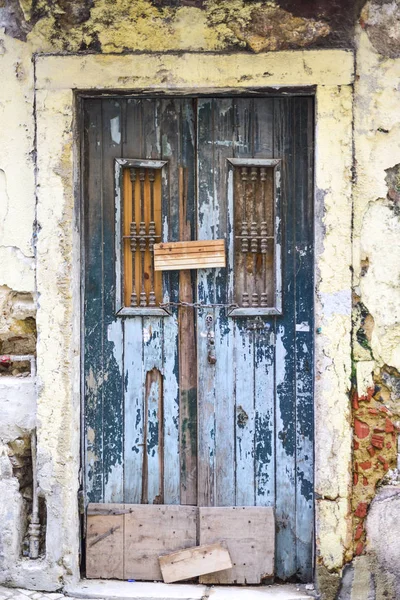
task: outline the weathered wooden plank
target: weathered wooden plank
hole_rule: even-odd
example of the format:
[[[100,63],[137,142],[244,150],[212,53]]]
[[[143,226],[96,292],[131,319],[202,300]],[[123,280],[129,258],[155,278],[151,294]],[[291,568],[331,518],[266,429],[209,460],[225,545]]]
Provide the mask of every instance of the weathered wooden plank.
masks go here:
[[[144,438],[143,375],[143,349],[142,320],[139,316],[131,319],[126,319],[124,325],[124,455],[124,497],[126,502],[133,503],[140,503],[142,496],[142,482],[141,471],[143,464]]]
[[[274,449],[275,423],[275,334],[274,321],[263,322],[264,328],[255,332],[255,354],[254,358],[255,374],[255,502],[257,506],[273,506],[275,502],[275,453]]]
[[[163,382],[162,378],[163,362],[163,319],[159,317],[143,317],[143,356],[144,398],[143,402],[144,418],[144,449],[142,471],[142,503],[157,504],[163,504],[163,485],[164,479],[163,470],[164,466],[163,445],[162,441],[164,436],[163,429]]]
[[[216,431],[215,414],[215,364],[208,363],[208,355],[207,334],[214,334],[215,311],[211,308],[197,311],[197,340],[198,362],[197,368],[198,394],[198,506],[211,506],[215,504],[216,491],[215,486],[215,435]],[[209,240],[215,238],[215,225],[218,221],[218,212],[215,203],[213,148],[213,144],[209,143],[213,138],[213,128],[214,100],[207,98],[198,99],[197,121],[198,125],[198,211],[197,220],[199,240]],[[197,298],[199,302],[206,304],[215,303],[215,270],[199,269],[197,273]],[[207,319],[212,321],[209,329]]]
[[[312,201],[313,177],[312,161],[313,153],[313,137],[312,124],[313,102],[311,98],[299,98],[296,102],[296,121],[298,125],[298,134],[296,138],[296,206],[295,210],[296,234],[295,260],[296,328],[296,500],[296,538],[297,572],[302,581],[308,581],[312,579],[313,535],[313,514],[314,510],[313,487],[313,420],[313,338],[314,324],[313,305],[313,205]]]
[[[163,271],[188,270],[207,269],[221,267],[225,267],[225,257],[223,254],[219,256],[215,255],[209,258],[203,257],[196,258],[186,257],[179,258],[177,261],[171,257],[162,258],[158,259],[156,263],[157,266],[156,271]]]
[[[253,506],[255,502],[255,454],[254,439],[255,435],[254,356],[254,336],[252,331],[247,331],[247,319],[237,319],[234,326],[235,352],[234,362],[235,366],[235,405],[236,471],[235,475],[236,497],[236,505],[244,505]],[[235,158],[249,158],[253,156],[254,150],[254,99],[239,98],[234,100],[236,133]],[[247,271],[247,264],[243,261],[241,265],[242,269]]]
[[[161,146],[162,158],[168,161],[167,181],[165,181],[164,189],[166,200],[164,204],[164,216],[163,241],[176,241],[180,239],[180,212],[181,182],[179,176],[180,169],[186,168],[186,161],[190,159],[190,148],[194,140],[193,120],[191,107],[193,101],[189,100],[167,98],[161,101],[158,118],[161,132]],[[181,320],[177,309],[173,308],[173,320],[176,326],[175,333],[175,340],[176,348],[169,363],[172,368],[174,382],[172,387],[178,395],[170,399],[169,404],[173,412],[165,414],[165,419],[169,418],[171,424],[178,424],[178,433],[174,431],[173,443],[170,450],[166,448],[165,461],[168,455],[179,462],[178,472],[174,479],[174,496],[176,500],[176,485],[179,480],[180,487],[180,501],[184,504],[196,504],[196,492],[192,484],[196,485],[196,453],[192,454],[196,444],[191,444],[183,429],[191,428],[190,414],[196,418],[196,414],[189,411],[189,403],[188,394],[190,389],[190,402],[196,404],[196,389],[190,386],[190,381],[181,372],[181,365],[182,349],[178,347],[178,337]],[[179,273],[175,271],[162,273],[168,297],[172,302],[176,302],[180,299]],[[193,179],[194,173],[186,172],[187,189],[191,191],[191,199],[194,200]],[[176,433],[180,436],[178,453],[176,451]],[[193,160],[191,160],[191,171],[193,171]],[[172,347],[165,346],[170,353]],[[166,386],[165,390],[168,394],[170,388]],[[187,382],[183,386],[182,377]],[[187,472],[187,464],[190,474],[189,478]],[[174,366],[170,363],[174,359]],[[179,405],[175,404],[178,398]],[[189,211],[191,206],[186,206]],[[188,383],[190,388],[186,389]]]
[[[274,98],[253,98],[254,122],[254,147],[253,156],[256,158],[273,158],[273,148],[274,138],[273,134],[274,126]]]
[[[222,252],[225,250],[225,243],[223,239],[219,239],[215,240],[197,240],[173,242],[156,244],[154,245],[158,255],[167,254],[183,254],[185,250],[189,253],[200,253],[218,251],[218,250]],[[182,179],[182,183],[184,186],[184,179]],[[190,230],[188,234],[191,234]]]
[[[215,466],[215,506],[231,506],[235,504],[235,424],[234,379],[232,372],[234,352],[233,323],[225,308],[215,308],[215,352],[217,360],[215,366]],[[227,188],[227,158],[233,157],[234,134],[235,128],[233,102],[231,98],[220,98],[214,100],[214,110],[212,139],[214,158],[214,167],[213,172],[215,196],[215,211],[218,217],[215,223],[215,237],[227,240],[231,230],[228,223]],[[217,268],[215,274],[216,303],[229,303],[228,289],[229,271],[232,267],[232,263],[228,261],[227,268]]]
[[[207,573],[220,571],[232,568],[232,564],[228,550],[218,543],[205,546],[198,546],[179,551],[159,558],[160,566],[164,582],[170,583],[196,577]]]
[[[196,545],[196,531],[197,511],[196,507],[182,506],[159,506],[143,505],[141,506],[130,506],[131,512],[125,515],[125,527],[124,536],[125,556],[124,579],[151,580],[163,580],[158,560],[159,556]]]
[[[275,451],[274,447],[275,425],[275,318],[264,318],[259,320],[260,329],[255,331],[255,354],[254,358],[255,370],[255,499],[256,505],[265,506],[273,506],[275,501]],[[273,158],[274,128],[274,98],[254,98],[254,157],[268,159]],[[261,219],[265,216],[269,228],[269,234],[273,234],[273,201],[266,207]],[[266,192],[266,199],[273,196],[270,187],[272,180],[267,171]]]
[[[236,394],[235,399],[236,409],[235,413],[236,427],[236,505],[254,506],[255,502],[255,449],[254,445],[255,433],[255,405],[254,352],[254,333],[247,330],[247,320],[238,320],[235,324],[235,386]]]
[[[277,318],[276,341],[276,424],[275,440],[276,454],[276,510],[277,532],[277,576],[282,579],[286,579],[296,574],[296,485],[295,481],[296,437],[295,380],[295,308],[294,285],[294,248],[295,244],[294,229],[295,182],[293,137],[295,130],[293,115],[293,100],[286,98],[275,98],[274,103],[275,126],[274,131],[274,156],[283,158],[282,173],[282,218],[285,230],[283,255],[284,263],[284,276],[283,287],[284,297],[283,316]]]
[[[196,483],[197,465],[197,424],[196,403],[197,391],[196,370],[195,317],[194,308],[182,306],[179,309],[179,364],[180,382],[181,426],[182,444],[181,448],[182,488],[181,500],[185,504],[197,504],[197,487]],[[188,206],[187,183],[187,167],[180,167],[179,172],[179,232],[181,240],[190,240],[192,233],[192,224],[188,217],[187,210]],[[191,274],[186,268],[179,273],[179,295],[180,301],[189,303],[193,302],[193,292]],[[182,249],[191,242],[178,243]],[[182,260],[182,266],[186,266],[186,260]]]
[[[100,98],[85,102],[84,127],[85,134],[84,141],[85,195],[84,227],[85,253],[84,337],[85,352],[84,369],[85,422],[85,478],[86,496],[89,501],[100,502],[104,500],[103,440],[102,433],[103,396],[102,392],[103,376],[102,332],[102,304],[103,300],[102,269],[103,250],[101,212],[102,188],[102,107]]]
[[[124,574],[123,570],[124,560],[124,514],[115,514],[115,511],[124,511],[124,504],[88,504],[87,528],[86,545],[86,578],[104,578],[123,579]],[[97,514],[97,510],[107,511],[108,509],[114,511],[110,514]]]
[[[180,405],[181,409],[180,420],[181,450],[181,504],[196,505],[197,501],[197,372],[196,365],[197,361],[195,329],[196,325],[196,317],[195,310],[189,307],[180,307],[178,312],[179,318],[179,355]],[[195,222],[196,190],[196,164],[195,160],[196,146],[196,135],[195,126],[196,120],[194,100],[183,100],[181,106],[181,152],[180,167],[178,172],[179,190],[179,234],[181,240],[192,240],[196,239]],[[183,302],[193,302],[195,298],[195,275],[188,270],[182,270],[179,274],[179,299]]]
[[[103,100],[103,156],[102,160],[103,182],[102,220],[103,226],[103,282],[104,290],[103,311],[104,319],[103,342],[104,379],[103,386],[103,433],[104,455],[104,501],[109,502],[121,502],[123,498],[123,386],[122,356],[123,352],[123,345],[122,324],[121,320],[115,317],[115,268],[114,264],[115,250],[115,220],[114,197],[115,188],[114,169],[114,159],[121,156],[122,149],[121,142],[121,103],[117,101]]]
[[[164,341],[164,433],[164,504],[180,504],[180,458],[179,435],[179,385],[177,368],[178,362],[178,332],[177,309],[173,307],[171,316],[164,318],[164,325],[163,329]]]
[[[136,317],[124,319],[124,463],[124,501],[131,503],[140,503],[142,498],[142,470],[145,438],[144,437],[144,408],[143,404],[144,392],[143,351],[142,318]],[[125,103],[123,112],[122,153],[124,158],[143,158],[142,105],[139,99],[128,98]]]
[[[199,582],[207,584],[259,584],[264,578],[268,578],[274,575],[275,527],[274,511],[272,507],[225,507],[221,508],[209,507],[199,507],[199,520],[200,544],[224,543],[228,549],[233,565],[232,569],[202,576]]]

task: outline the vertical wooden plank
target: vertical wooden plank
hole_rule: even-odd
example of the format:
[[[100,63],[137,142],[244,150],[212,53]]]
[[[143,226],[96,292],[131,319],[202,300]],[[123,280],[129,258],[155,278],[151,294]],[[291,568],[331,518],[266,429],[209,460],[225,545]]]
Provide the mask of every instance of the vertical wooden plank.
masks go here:
[[[273,113],[274,102],[274,98],[253,98],[254,138],[254,150],[253,154],[254,158],[273,158],[273,133],[274,111]]]
[[[275,329],[273,320],[264,322],[264,329],[255,332],[255,356],[254,361],[255,385],[255,502],[257,506],[270,506],[275,504],[275,458],[274,445],[275,423],[275,396],[274,392],[275,374]]]
[[[294,346],[295,334],[294,257],[294,207],[295,203],[294,192],[296,184],[295,178],[293,141],[296,130],[293,112],[293,101],[289,98],[276,98],[274,110],[275,117],[274,144],[275,157],[283,158],[282,165],[282,217],[284,226],[283,269],[284,274],[283,283],[284,301],[283,316],[277,318],[276,357],[276,430],[275,438],[276,456],[276,492],[277,550],[276,573],[279,578],[286,579],[296,574],[296,494],[295,471],[296,449],[295,368],[295,350]]]
[[[235,342],[235,391],[236,449],[236,504],[252,506],[255,504],[255,424],[254,335],[252,331],[248,331],[248,318],[234,320]],[[236,127],[236,139],[235,158],[251,158],[254,151],[254,99],[239,98],[234,100]]]
[[[312,201],[313,171],[313,100],[309,98],[296,98],[296,120],[299,130],[296,139],[296,153],[298,157],[296,164],[296,211],[295,215],[296,229],[295,263],[296,323],[296,535],[297,573],[301,580],[308,581],[312,580],[313,534],[313,515],[314,509],[313,486],[313,423],[314,419],[313,408],[313,332],[314,328],[313,301],[313,205]]]
[[[169,504],[180,504],[180,457],[179,436],[180,432],[179,421],[179,378],[178,330],[177,307],[171,307],[171,317],[166,317],[163,322],[164,330],[164,429],[164,503]],[[171,214],[175,215],[177,209],[178,196],[175,192],[177,183],[176,168],[174,164],[176,157],[176,143],[170,143],[176,140],[170,120],[170,114],[173,110],[167,110],[168,101],[158,100],[156,110],[156,116],[160,149],[160,158],[168,160],[168,167],[163,173],[163,196],[162,200],[163,240],[179,239],[176,230],[178,223],[171,223]],[[175,302],[178,298],[178,283],[177,274],[163,273],[163,280],[164,297],[168,292],[168,298]],[[177,122],[172,120],[172,125]]]
[[[143,317],[143,360],[144,394],[143,408],[144,414],[144,448],[142,472],[142,503],[157,504],[163,503],[163,449],[162,445],[163,431],[162,380],[161,374],[163,367],[162,357],[163,353],[163,326],[162,317]]]
[[[236,506],[253,506],[255,502],[255,449],[254,445],[255,435],[255,391],[254,386],[255,382],[254,373],[254,333],[247,330],[247,319],[237,319],[235,323],[235,370],[236,394],[235,398],[236,408]]]
[[[144,399],[145,437],[145,449],[142,479],[142,503],[159,504],[164,503],[164,457],[163,453],[164,407],[162,372],[163,374],[163,319],[159,317],[148,316],[143,318],[143,341]],[[161,147],[160,132],[157,121],[157,109],[158,101],[154,99],[142,99],[141,128],[142,158],[158,158]],[[145,274],[148,277],[147,270]]]
[[[102,269],[103,255],[101,210],[102,196],[102,114],[101,99],[85,101],[84,127],[85,131],[84,145],[85,151],[85,217],[84,221],[85,257],[85,285],[84,308],[85,322],[84,326],[85,346],[84,370],[85,420],[85,483],[87,499],[92,502],[100,502],[104,501],[103,486],[103,437],[102,433],[103,403],[102,384],[103,386],[102,299],[103,292],[102,279]]]
[[[275,424],[275,318],[264,318],[260,320],[261,329],[255,331],[255,371],[255,488],[256,505],[263,506],[274,505],[275,499],[275,455],[274,446]],[[254,158],[273,158],[273,125],[274,115],[273,110],[274,102],[273,98],[254,98]]]
[[[104,453],[104,502],[121,502],[123,498],[123,425],[124,419],[122,373],[123,337],[121,320],[115,317],[115,295],[116,291],[114,259],[115,255],[115,212],[114,205],[115,181],[114,176],[115,170],[114,159],[121,156],[121,106],[120,101],[111,100],[102,100],[103,112],[103,158],[102,162],[103,180],[103,280],[104,291],[103,308],[104,321],[103,342],[104,377],[103,388],[103,431]]]
[[[234,336],[232,319],[228,317],[228,312],[226,308],[215,308],[215,351],[217,360],[215,367],[215,481],[216,488],[215,499],[216,506],[230,506],[235,504],[235,431],[234,380],[231,373],[234,360]],[[212,137],[214,160],[214,167],[213,171],[214,183],[216,221],[214,234],[217,239],[225,239],[227,244],[230,230],[228,221],[227,159],[234,156],[235,124],[233,102],[232,98],[214,99],[214,129],[212,133]],[[227,268],[215,270],[216,303],[228,304],[228,290],[229,272],[232,268],[232,264],[228,259]]]
[[[198,382],[198,415],[199,419],[198,436],[198,506],[211,506],[215,504],[216,498],[215,479],[216,475],[215,466],[215,365],[208,363],[207,336],[207,316],[213,320],[212,328],[214,332],[215,312],[212,308],[198,310],[197,322]],[[197,182],[198,186],[198,212],[197,216],[198,234],[198,239],[213,239],[218,216],[215,205],[213,172],[214,166],[213,144],[209,143],[212,138],[214,126],[214,101],[209,98],[200,98],[198,102],[197,120],[198,126],[198,162],[197,166],[198,172]],[[200,269],[197,273],[197,301],[206,304],[215,303],[215,269]]]
[[[164,319],[164,504],[180,504],[180,459],[179,436],[179,391],[177,365],[178,367],[178,348],[177,344],[178,326],[176,314],[176,310],[174,310],[171,316]]]
[[[197,380],[196,357],[195,320],[195,309],[188,307],[179,307],[179,371],[181,416],[180,414],[181,436],[181,469],[182,473],[181,504],[197,505]],[[194,155],[195,149],[194,116],[189,103],[185,102],[181,104],[180,140],[181,152],[178,176],[179,180],[179,236],[181,241],[188,241],[194,238],[194,199],[195,195],[194,182]],[[194,293],[192,281],[192,274],[190,270],[180,270],[179,275],[179,298],[181,302],[194,303]]]
[[[186,235],[189,240],[193,233],[191,217],[193,213],[194,191],[193,155],[194,151],[194,120],[191,100],[175,99],[170,98],[161,101],[160,121],[162,150],[162,158],[168,161],[168,184],[170,201],[168,207],[168,240],[178,241],[181,235]],[[180,503],[185,504],[196,504],[196,403],[195,358],[193,343],[193,311],[172,308],[173,320],[177,325],[175,344],[179,347],[179,352],[175,352],[173,356],[175,364],[169,363],[179,382],[179,412],[177,412],[177,398],[170,396],[169,403],[172,422],[178,423],[179,448],[176,454],[176,433],[171,440],[172,444],[170,454],[179,457],[180,463],[179,467],[180,477],[174,477],[180,486]],[[191,273],[181,274],[173,271],[163,275],[169,282],[170,298],[172,302],[193,300]],[[182,214],[185,208],[186,216]]]
[[[124,318],[124,472],[124,501],[132,503],[140,503],[142,496],[142,471],[145,439],[144,434],[144,409],[143,405],[144,397],[143,348],[142,317]],[[125,101],[124,118],[122,133],[122,150],[124,158],[142,158],[142,149],[141,100],[130,98]]]
[[[124,429],[124,497],[126,502],[133,503],[140,503],[142,495],[142,484],[141,471],[143,463],[144,439],[143,387],[142,338],[142,321],[140,317],[125,319],[124,328],[124,405],[125,410]]]

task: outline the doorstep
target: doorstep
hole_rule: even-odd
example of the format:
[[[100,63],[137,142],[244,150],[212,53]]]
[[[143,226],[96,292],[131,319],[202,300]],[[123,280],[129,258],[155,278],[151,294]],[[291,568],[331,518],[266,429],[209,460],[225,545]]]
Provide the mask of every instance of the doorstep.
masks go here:
[[[90,600],[104,599],[111,600],[310,600],[310,596],[306,593],[304,585],[288,584],[251,587],[235,586],[220,586],[216,587],[203,585],[175,584],[168,584],[157,582],[133,582],[110,580],[82,580],[78,584],[69,586],[64,590],[67,595],[72,597]]]

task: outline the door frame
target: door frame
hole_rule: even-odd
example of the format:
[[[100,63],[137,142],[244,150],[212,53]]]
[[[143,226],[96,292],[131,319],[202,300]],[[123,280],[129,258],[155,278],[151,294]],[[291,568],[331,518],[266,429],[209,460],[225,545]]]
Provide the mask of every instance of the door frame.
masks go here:
[[[346,520],[349,510],[351,442],[348,396],[350,367],[351,295],[351,229],[352,101],[353,53],[342,50],[320,50],[261,54],[201,55],[201,65],[196,54],[101,56],[35,56],[35,112],[37,127],[37,218],[41,226],[37,241],[37,288],[40,299],[38,310],[38,376],[39,380],[38,409],[38,455],[48,459],[38,466],[39,485],[47,502],[48,530],[58,531],[47,544],[47,559],[55,573],[64,569],[64,581],[79,579],[79,520],[77,495],[81,477],[79,442],[81,411],[81,277],[82,269],[80,153],[79,131],[81,126],[80,105],[82,96],[104,94],[172,93],[176,95],[219,95],[285,93],[312,93],[316,96],[314,181],[315,297],[315,433],[316,551],[319,561],[329,569],[340,568],[350,536]],[[68,567],[59,567],[60,549],[69,548]],[[167,90],[159,75],[160,69],[169,74],[174,89]],[[332,260],[336,262],[335,271],[331,269]]]

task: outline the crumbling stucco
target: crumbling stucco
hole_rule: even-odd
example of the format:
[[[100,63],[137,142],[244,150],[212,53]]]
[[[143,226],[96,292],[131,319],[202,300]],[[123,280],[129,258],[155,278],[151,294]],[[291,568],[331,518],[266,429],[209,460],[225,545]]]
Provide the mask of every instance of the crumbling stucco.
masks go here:
[[[21,40],[27,40],[40,52],[82,52],[86,51],[119,52],[131,50],[151,51],[186,50],[218,51],[235,48],[248,48],[255,52],[293,48],[309,47],[330,34],[331,28],[327,20],[295,14],[275,1],[255,1],[250,3],[243,0],[210,0],[200,3],[157,2],[150,0],[138,0],[134,2],[127,0],[76,0],[72,2],[59,1],[50,3],[44,1],[34,2],[27,0],[19,2],[12,0],[0,20],[6,27],[6,32]]]
[[[373,46],[382,56],[392,58],[400,57],[400,8],[399,3],[395,0],[390,1],[378,0],[367,2],[361,14],[360,21],[361,25],[365,30]]]

